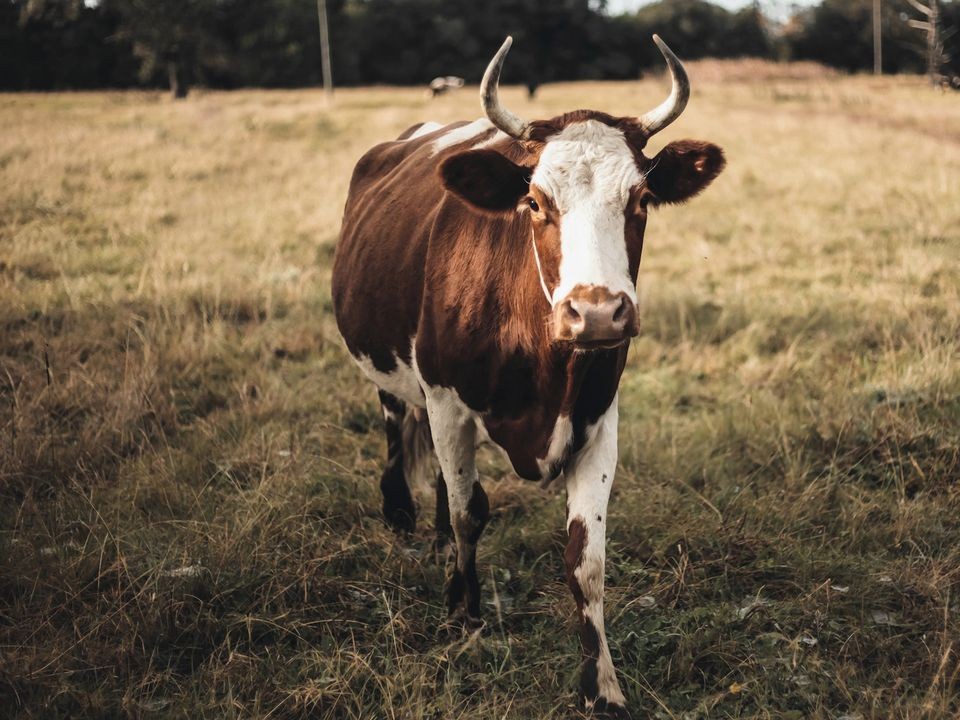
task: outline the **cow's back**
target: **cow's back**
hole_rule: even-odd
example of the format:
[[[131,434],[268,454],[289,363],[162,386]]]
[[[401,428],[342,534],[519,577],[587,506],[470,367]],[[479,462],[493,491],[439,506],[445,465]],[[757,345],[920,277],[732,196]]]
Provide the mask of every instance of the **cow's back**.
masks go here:
[[[413,126],[396,140],[375,146],[358,161],[352,177],[333,268],[332,291],[335,312],[339,328],[351,353],[356,357],[367,356],[378,371],[389,373],[396,367],[396,358],[410,362],[410,339],[416,334],[423,293],[424,273],[431,226],[445,194],[437,176],[437,166],[443,155],[434,152],[435,139],[453,126],[422,134],[421,126]]]

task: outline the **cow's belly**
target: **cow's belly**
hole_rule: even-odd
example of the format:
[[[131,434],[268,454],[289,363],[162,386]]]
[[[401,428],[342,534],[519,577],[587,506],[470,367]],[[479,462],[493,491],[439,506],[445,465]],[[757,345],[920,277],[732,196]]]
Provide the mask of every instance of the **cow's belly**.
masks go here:
[[[530,413],[506,420],[495,420],[488,415],[472,411],[455,390],[456,402],[462,403],[465,413],[474,417],[478,430],[478,444],[489,443],[503,452],[518,476],[528,480],[552,480],[562,472],[572,453],[584,448],[574,448],[574,432],[572,418],[564,414],[545,415],[534,408]],[[418,370],[415,351],[415,338],[410,339],[410,363],[406,362],[395,353],[388,353],[392,360],[393,369],[388,372],[377,369],[368,355],[351,355],[366,377],[380,389],[389,393],[413,407],[426,408],[425,382]],[[585,445],[591,444],[594,432],[592,426],[588,426],[584,435]]]
[[[551,434],[547,429],[548,436],[552,435],[546,457],[537,457],[535,446],[541,444],[530,437],[513,437],[514,442],[504,442],[502,429],[492,436],[481,415],[475,415],[478,431],[477,444],[487,444],[498,449],[513,467],[515,473],[523,479],[538,480],[557,475],[555,465],[565,453],[569,438],[567,418],[558,418],[557,426]],[[365,376],[378,387],[414,407],[426,408],[426,400],[414,359],[411,366],[395,355],[396,367],[392,372],[382,372],[375,367],[368,356],[351,356]],[[464,403],[464,410],[469,410]]]

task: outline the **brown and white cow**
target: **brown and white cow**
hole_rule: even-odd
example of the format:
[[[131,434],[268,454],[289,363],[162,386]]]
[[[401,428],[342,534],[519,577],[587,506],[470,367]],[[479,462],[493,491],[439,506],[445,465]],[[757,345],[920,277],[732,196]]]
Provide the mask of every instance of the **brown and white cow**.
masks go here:
[[[661,204],[682,202],[704,189],[724,167],[723,151],[713,144],[687,140],[670,143],[651,159],[642,153],[649,138],[681,115],[690,93],[682,63],[656,35],[672,77],[672,93],[660,106],[640,117],[617,117],[584,109],[546,120],[525,122],[498,103],[499,73],[512,41],[508,37],[487,68],[480,91],[486,118],[443,126],[429,123],[411,127],[396,140],[377,145],[360,159],[353,174],[333,270],[333,298],[338,325],[351,354],[380,391],[388,443],[388,460],[381,481],[386,519],[398,529],[413,530],[416,516],[404,466],[413,450],[403,427],[426,415],[441,473],[437,481],[437,533],[440,543],[452,541],[454,563],[446,592],[451,617],[471,625],[479,624],[480,602],[475,550],[490,511],[474,462],[478,437],[486,436],[506,451],[518,476],[536,481],[564,477],[567,491],[567,579],[577,604],[583,655],[581,690],[588,708],[627,715],[604,633],[603,596],[607,506],[617,463],[618,386],[631,338],[638,334],[637,279],[648,210]]]

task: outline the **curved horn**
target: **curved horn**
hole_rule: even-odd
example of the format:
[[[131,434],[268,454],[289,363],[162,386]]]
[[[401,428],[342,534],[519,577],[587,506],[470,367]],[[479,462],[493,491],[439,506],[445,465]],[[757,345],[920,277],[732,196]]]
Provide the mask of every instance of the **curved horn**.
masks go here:
[[[637,119],[638,123],[648,138],[663,129],[675,120],[683,111],[689,99],[690,91],[689,79],[681,62],[660,37],[654,33],[653,39],[661,52],[666,62],[672,78],[672,87],[671,92],[667,99],[658,106]]]
[[[483,110],[494,126],[516,139],[527,139],[529,130],[529,124],[506,108],[500,105],[498,97],[498,85],[501,72],[506,56],[512,44],[512,37],[508,36],[489,64],[484,74],[481,84],[480,91]]]

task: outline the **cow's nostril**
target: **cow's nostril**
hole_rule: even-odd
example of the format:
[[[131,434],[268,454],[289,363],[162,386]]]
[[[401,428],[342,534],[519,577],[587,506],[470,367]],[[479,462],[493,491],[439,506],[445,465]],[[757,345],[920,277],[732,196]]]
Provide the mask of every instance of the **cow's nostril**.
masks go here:
[[[575,323],[581,320],[582,318],[579,312],[575,309],[570,301],[567,301],[564,305],[563,309],[564,319],[571,323]]]
[[[616,323],[623,321],[627,312],[628,306],[627,299],[621,296],[618,306],[614,313],[613,318],[613,322]]]

